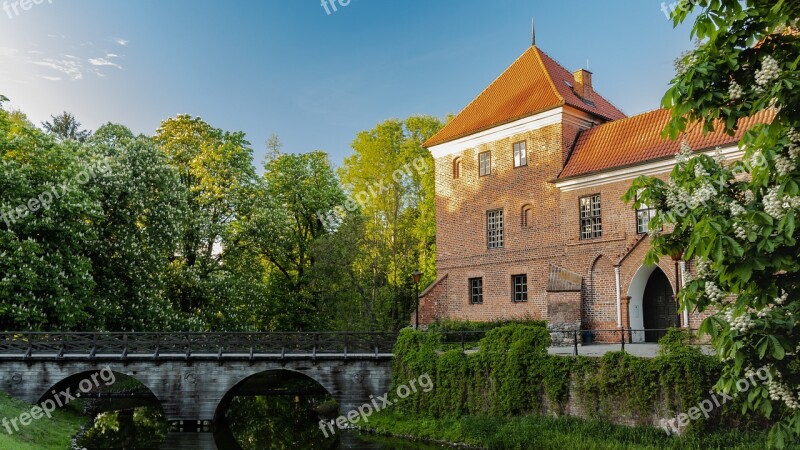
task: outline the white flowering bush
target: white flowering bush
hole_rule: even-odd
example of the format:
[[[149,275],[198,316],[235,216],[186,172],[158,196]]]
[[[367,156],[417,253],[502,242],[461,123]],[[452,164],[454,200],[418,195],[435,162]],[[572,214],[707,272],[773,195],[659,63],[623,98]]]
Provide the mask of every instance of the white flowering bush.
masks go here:
[[[20,214],[11,211],[57,186],[56,180],[63,183],[74,179],[85,167],[85,163],[78,155],[74,143],[58,144],[38,130],[20,113],[9,113],[0,108],[0,214],[4,214],[0,221],[0,328],[7,330],[38,330],[58,324],[59,329],[69,330],[90,325],[99,307],[92,294],[95,283],[91,273],[92,266],[86,243],[97,240],[98,236],[91,224],[101,217],[100,205],[92,195],[91,190],[71,189],[47,207]]]
[[[657,206],[659,211],[649,226],[666,232],[654,234],[647,262],[655,262],[661,257],[678,255],[695,266],[695,277],[687,277],[687,287],[679,294],[680,302],[691,310],[717,312],[702,323],[701,332],[710,335],[725,368],[716,388],[729,393],[735,392],[735,383],[753,367],[769,367],[773,383],[752,388],[745,399],[744,413],[759,412],[775,422],[770,437],[771,446],[784,447],[800,438],[800,307],[800,172],[798,168],[800,153],[800,39],[797,19],[800,15],[800,2],[700,0],[674,15],[676,25],[691,17],[696,17],[692,35],[699,40],[697,48],[681,60],[677,75],[664,99],[664,107],[671,109],[674,116],[665,133],[672,139],[680,139],[689,127],[700,123],[705,131],[736,132],[740,120],[759,114],[765,123],[755,125],[744,134],[739,146],[746,152],[742,160],[729,162],[693,152],[684,143],[668,182],[644,177],[636,181],[625,199]]]

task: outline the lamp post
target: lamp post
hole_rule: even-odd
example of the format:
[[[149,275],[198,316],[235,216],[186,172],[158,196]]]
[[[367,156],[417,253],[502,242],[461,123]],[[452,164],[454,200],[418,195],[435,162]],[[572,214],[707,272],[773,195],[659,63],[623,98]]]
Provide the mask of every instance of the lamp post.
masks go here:
[[[412,274],[412,277],[415,284],[416,300],[416,312],[415,329],[419,330],[419,309],[420,305],[419,298],[419,283],[421,279],[421,273],[419,270],[415,270]]]

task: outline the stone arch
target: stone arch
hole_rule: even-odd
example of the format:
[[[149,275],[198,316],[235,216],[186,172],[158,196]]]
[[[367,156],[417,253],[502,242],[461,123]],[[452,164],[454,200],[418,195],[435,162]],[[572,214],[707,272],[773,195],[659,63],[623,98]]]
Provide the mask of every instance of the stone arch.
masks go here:
[[[629,325],[631,329],[631,341],[635,343],[645,342],[646,335],[644,331],[645,327],[645,291],[654,274],[658,272],[665,278],[674,296],[676,290],[673,281],[659,265],[642,265],[637,271],[629,283],[628,294],[629,299],[628,310]]]
[[[613,262],[606,256],[601,254],[596,257],[592,263],[583,287],[581,307],[582,327],[588,330],[613,330],[617,328],[616,307],[616,280]]]
[[[311,380],[321,387],[326,393],[332,395],[339,401],[339,390],[333,385],[328,385],[325,380],[321,380],[313,373],[282,367],[276,367],[262,370],[241,377],[230,386],[222,396],[219,401],[214,416],[214,423],[222,419],[236,393],[248,383],[265,374],[273,374],[286,373],[290,378]]]
[[[84,394],[93,393],[111,387],[123,379],[133,379],[144,389],[140,396],[128,397],[133,400],[142,400],[142,406],[154,403],[164,410],[159,395],[145,380],[123,370],[115,370],[111,366],[107,365],[97,369],[91,369],[81,368],[80,370],[63,372],[57,375],[55,380],[45,380],[41,386],[45,390],[38,392],[38,399],[35,404],[40,405],[49,399],[53,400],[59,396],[57,403],[60,408],[61,403],[68,400],[72,397],[79,398]]]

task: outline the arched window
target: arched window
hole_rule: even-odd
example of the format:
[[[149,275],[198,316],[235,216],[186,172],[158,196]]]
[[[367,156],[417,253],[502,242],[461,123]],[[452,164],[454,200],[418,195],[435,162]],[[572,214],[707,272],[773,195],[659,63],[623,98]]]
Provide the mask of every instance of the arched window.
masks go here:
[[[460,157],[453,160],[453,179],[457,179],[460,178],[462,166],[462,160]]]
[[[532,205],[528,204],[523,206],[521,212],[521,224],[523,228],[531,227],[533,223],[532,212]]]

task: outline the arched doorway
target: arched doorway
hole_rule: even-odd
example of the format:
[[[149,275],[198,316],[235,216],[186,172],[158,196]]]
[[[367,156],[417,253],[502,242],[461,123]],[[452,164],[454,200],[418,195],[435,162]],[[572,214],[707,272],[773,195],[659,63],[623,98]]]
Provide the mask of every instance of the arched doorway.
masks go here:
[[[630,299],[628,313],[632,342],[636,343],[647,342],[656,342],[666,332],[660,331],[644,331],[648,329],[662,329],[678,326],[679,322],[679,316],[672,286],[667,276],[659,267],[655,266],[641,266],[631,281],[627,292]]]

